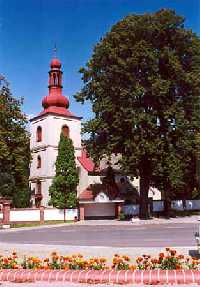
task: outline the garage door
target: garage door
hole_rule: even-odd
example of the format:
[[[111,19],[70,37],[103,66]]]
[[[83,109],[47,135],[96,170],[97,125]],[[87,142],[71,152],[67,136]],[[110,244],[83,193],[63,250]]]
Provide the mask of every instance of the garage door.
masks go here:
[[[87,218],[93,218],[114,218],[115,216],[115,203],[94,203],[92,204],[85,204],[85,210],[84,208],[85,215],[86,220]]]

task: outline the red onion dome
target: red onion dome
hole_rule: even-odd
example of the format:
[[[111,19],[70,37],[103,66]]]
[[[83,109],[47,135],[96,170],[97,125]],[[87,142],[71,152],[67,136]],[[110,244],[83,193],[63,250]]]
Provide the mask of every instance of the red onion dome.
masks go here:
[[[51,68],[56,68],[60,69],[61,67],[61,63],[59,59],[55,58],[53,59],[52,60],[50,64]]]
[[[69,102],[67,98],[61,95],[50,95],[52,96],[47,96],[43,98],[42,102],[42,106],[45,108],[47,108],[51,106],[61,107],[68,108],[69,106]]]

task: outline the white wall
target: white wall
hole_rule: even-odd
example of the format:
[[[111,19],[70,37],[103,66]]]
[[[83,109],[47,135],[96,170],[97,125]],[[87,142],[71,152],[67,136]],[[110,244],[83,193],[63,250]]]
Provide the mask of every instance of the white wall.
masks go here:
[[[88,178],[88,173],[86,169],[84,168],[83,167],[78,161],[77,164],[79,172],[79,184],[77,189],[78,197],[79,195],[79,194],[85,190],[89,185]]]
[[[17,221],[15,222],[19,221],[20,223],[20,221],[24,222],[29,221],[40,221],[40,211],[39,209],[35,209],[31,210],[32,209],[27,210],[23,209],[25,210],[11,210],[10,213],[10,219],[11,223],[13,221]]]
[[[81,123],[80,119],[72,118],[67,118],[60,116],[48,115],[46,115],[41,118],[35,120],[30,123],[30,129],[31,137],[30,148],[32,149],[36,147],[36,146],[40,147],[48,145],[54,146],[58,146],[58,144],[60,137],[61,130],[63,125],[67,125],[69,128],[70,134],[70,138],[72,139],[75,149],[81,149]],[[40,142],[36,142],[36,133],[38,125],[42,127],[42,141]]]
[[[64,218],[64,210],[62,209],[45,209],[44,212],[44,219],[45,221],[52,220],[63,220]],[[74,217],[77,216],[78,216],[78,212],[77,209],[66,209],[66,220],[74,220]]]
[[[10,212],[10,221],[13,222],[17,222],[36,221],[40,221],[40,210],[38,209],[26,209],[16,210],[12,209]],[[48,209],[44,209],[44,219],[45,221],[52,220],[64,220],[64,212],[62,208],[62,210],[60,209],[50,208]],[[74,220],[74,216],[78,216],[78,210],[76,209],[66,209],[66,220]]]

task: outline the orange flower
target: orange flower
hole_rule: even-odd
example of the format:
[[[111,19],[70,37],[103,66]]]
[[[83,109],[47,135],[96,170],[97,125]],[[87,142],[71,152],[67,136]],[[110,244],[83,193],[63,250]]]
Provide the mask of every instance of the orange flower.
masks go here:
[[[135,260],[138,262],[144,261],[143,260],[143,258],[141,257],[139,257]]]
[[[54,250],[51,254],[51,256],[57,256],[57,252],[55,251]]]
[[[9,262],[8,258],[6,256],[4,259],[3,257],[3,262],[4,264],[8,264]]]
[[[133,271],[136,270],[136,265],[131,265],[130,264],[129,269]]]
[[[159,253],[159,257],[162,258],[166,257],[165,256],[164,253]]]
[[[101,258],[99,259],[101,263],[105,263],[107,261],[106,258]]]
[[[122,258],[126,261],[130,261],[130,257],[126,255],[122,256]]]
[[[46,262],[49,262],[49,258],[46,258],[42,261]]]
[[[69,270],[69,266],[65,266],[64,269],[65,270]]]
[[[181,265],[179,264],[176,265],[176,270],[180,270],[181,269]]]
[[[158,259],[157,258],[153,258],[152,257],[151,262],[154,264],[158,263]]]
[[[176,250],[171,250],[170,252],[172,256],[175,256],[176,252]]]

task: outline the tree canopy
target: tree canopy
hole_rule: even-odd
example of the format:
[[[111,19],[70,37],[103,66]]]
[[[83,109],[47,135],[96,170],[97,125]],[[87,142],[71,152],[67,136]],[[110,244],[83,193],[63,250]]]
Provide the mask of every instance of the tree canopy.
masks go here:
[[[76,207],[77,202],[77,198],[76,191],[79,180],[78,174],[75,161],[75,154],[73,144],[71,139],[61,133],[58,148],[58,154],[55,165],[56,165],[56,173],[49,191],[51,197],[50,202],[53,206],[60,208],[72,208]]]
[[[14,206],[19,207],[25,207],[28,203],[28,190],[29,164],[30,160],[29,141],[29,135],[26,129],[27,120],[25,115],[22,113],[21,108],[23,101],[21,100],[16,100],[12,95],[9,88],[8,84],[4,81],[0,87],[0,188],[0,196],[7,197],[11,198]]]
[[[198,148],[197,141],[197,135],[200,125],[200,41],[198,36],[189,29],[184,28],[184,18],[177,15],[173,10],[163,9],[155,13],[140,15],[129,15],[115,25],[111,29],[100,41],[95,47],[91,58],[87,63],[86,67],[80,69],[84,85],[80,92],[75,95],[76,100],[82,103],[88,100],[92,103],[94,118],[84,124],[83,132],[89,133],[90,137],[87,142],[88,150],[97,163],[102,157],[111,155],[112,153],[121,154],[121,164],[123,168],[130,176],[140,176],[140,215],[143,219],[148,217],[148,192],[150,185],[158,187],[164,193],[165,197],[170,197],[176,190],[185,188],[185,172],[190,169],[190,162],[196,157]]]

